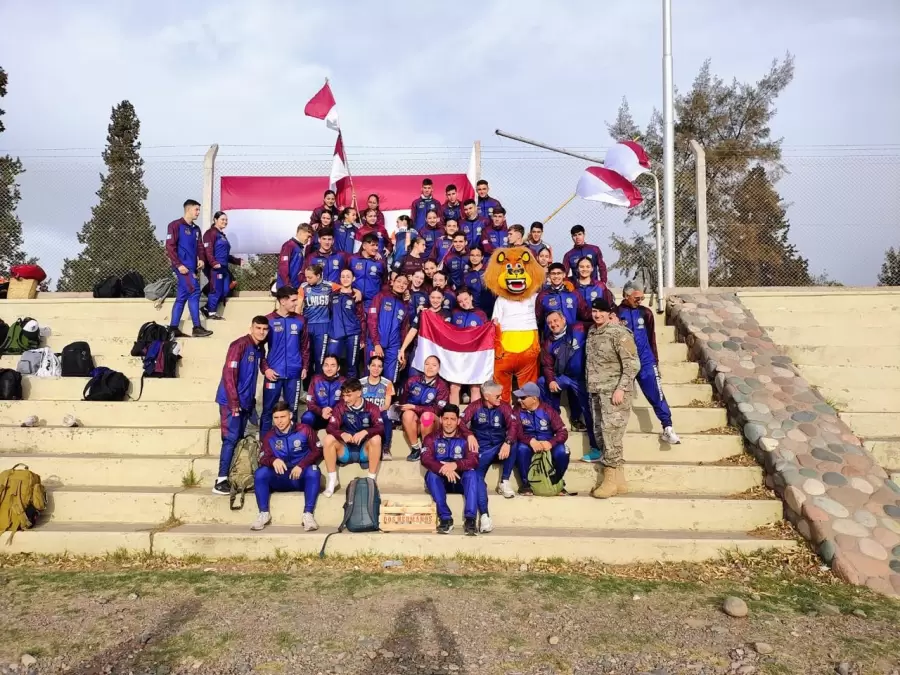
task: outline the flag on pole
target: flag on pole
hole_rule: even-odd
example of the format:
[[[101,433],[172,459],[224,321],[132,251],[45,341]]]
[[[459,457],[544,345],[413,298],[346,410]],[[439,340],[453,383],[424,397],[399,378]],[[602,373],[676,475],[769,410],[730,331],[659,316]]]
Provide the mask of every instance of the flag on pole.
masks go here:
[[[614,145],[607,151],[603,164],[604,168],[614,171],[622,176],[627,180],[633,182],[642,174],[650,172],[651,165],[649,156],[641,145],[634,141],[620,141]]]
[[[309,101],[304,108],[305,115],[319,119],[325,120],[327,127],[336,131],[340,131],[339,118],[335,101],[327,79],[324,85]]]
[[[641,193],[636,186],[619,173],[604,167],[588,167],[581,176],[576,187],[576,195],[586,200],[606,203],[617,206],[632,208],[641,203],[642,199]]]
[[[470,185],[473,196],[475,193],[475,188],[478,178],[478,172],[475,143],[473,145],[466,174],[466,175]],[[464,197],[460,194],[460,199],[464,200],[470,197]]]
[[[460,384],[480,384],[493,376],[494,358],[494,327],[492,323],[472,328],[457,328],[445,321],[437,314],[423,309],[419,315],[419,327],[417,347],[411,365],[419,371],[424,371],[425,360],[431,356],[437,356],[441,361],[440,375],[449,382]]]
[[[334,150],[333,161],[330,173],[330,189],[340,195],[342,191],[349,189],[349,179],[350,175],[346,163],[346,157],[342,140],[342,136],[339,132]],[[343,204],[350,202],[340,202]]]

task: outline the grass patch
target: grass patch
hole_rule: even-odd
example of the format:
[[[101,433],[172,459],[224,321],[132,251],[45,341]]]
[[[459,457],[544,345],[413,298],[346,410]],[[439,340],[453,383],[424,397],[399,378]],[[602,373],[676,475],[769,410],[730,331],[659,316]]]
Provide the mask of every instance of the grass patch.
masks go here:
[[[193,466],[182,476],[182,486],[185,488],[190,488],[197,487],[201,484],[201,479],[199,475],[195,472]]]

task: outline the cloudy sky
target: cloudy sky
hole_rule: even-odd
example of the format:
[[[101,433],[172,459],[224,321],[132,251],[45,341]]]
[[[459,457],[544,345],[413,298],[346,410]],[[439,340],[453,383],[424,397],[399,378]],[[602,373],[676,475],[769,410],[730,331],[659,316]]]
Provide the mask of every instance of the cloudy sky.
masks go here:
[[[329,76],[339,103],[349,156],[375,169],[379,162],[425,171],[431,147],[454,147],[432,170],[444,170],[449,160],[465,170],[465,148],[480,138],[497,164],[546,187],[541,202],[509,204],[512,221],[541,219],[570,192],[567,175],[543,183],[539,164],[528,165],[521,147],[492,135],[497,127],[568,147],[601,148],[609,144],[604,122],[613,118],[623,94],[642,125],[661,100],[661,12],[658,0],[569,0],[552,4],[535,0],[460,0],[450,8],[396,0],[331,2],[260,0],[117,2],[100,0],[24,2],[0,1],[0,64],[9,72],[9,94],[2,102],[7,130],[0,138],[0,150],[22,156],[30,172],[22,179],[24,198],[20,209],[28,247],[53,269],[67,249],[76,248],[74,234],[89,214],[111,105],[125,98],[133,102],[141,119],[153,218],[159,228],[178,215],[181,196],[199,189],[198,158],[209,143],[220,143],[230,173],[251,173],[263,163],[300,174],[305,154],[327,154],[335,135],[301,113],[305,101]],[[900,243],[900,11],[898,0],[832,1],[676,0],[674,20],[675,85],[687,89],[704,58],[712,58],[714,71],[726,78],[755,79],[788,50],[796,56],[796,78],[779,102],[772,133],[783,138],[789,174],[779,188],[791,205],[792,237],[815,268],[847,283],[872,284],[885,247]],[[627,230],[618,211],[597,218],[597,239]],[[589,217],[581,206],[571,216],[563,215],[550,239],[563,245],[572,217]],[[574,186],[580,165],[567,165]]]

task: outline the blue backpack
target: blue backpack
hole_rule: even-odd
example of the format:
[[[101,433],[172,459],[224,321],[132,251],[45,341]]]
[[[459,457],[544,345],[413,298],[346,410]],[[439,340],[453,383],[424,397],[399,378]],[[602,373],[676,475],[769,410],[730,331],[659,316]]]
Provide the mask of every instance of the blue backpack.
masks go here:
[[[141,378],[140,393],[136,400],[141,399],[144,383],[144,379],[148,377],[153,378],[177,378],[177,365],[180,355],[176,353],[178,349],[177,343],[172,340],[153,340],[144,348],[143,357],[143,370]]]
[[[366,477],[352,479],[346,489],[343,520],[337,532],[342,532],[346,529],[351,532],[371,532],[380,530],[379,524],[381,500],[378,487],[374,479]],[[326,537],[320,552],[320,557],[324,557],[328,539],[335,533],[330,533]]]

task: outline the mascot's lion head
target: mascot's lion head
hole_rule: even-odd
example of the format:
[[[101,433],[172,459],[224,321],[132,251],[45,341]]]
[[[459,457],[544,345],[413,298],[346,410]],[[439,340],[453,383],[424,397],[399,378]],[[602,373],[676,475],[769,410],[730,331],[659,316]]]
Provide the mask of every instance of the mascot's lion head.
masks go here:
[[[539,292],[545,281],[545,271],[528,248],[522,247],[496,249],[493,253],[484,274],[485,285],[497,296],[513,300],[521,300],[529,297]]]

